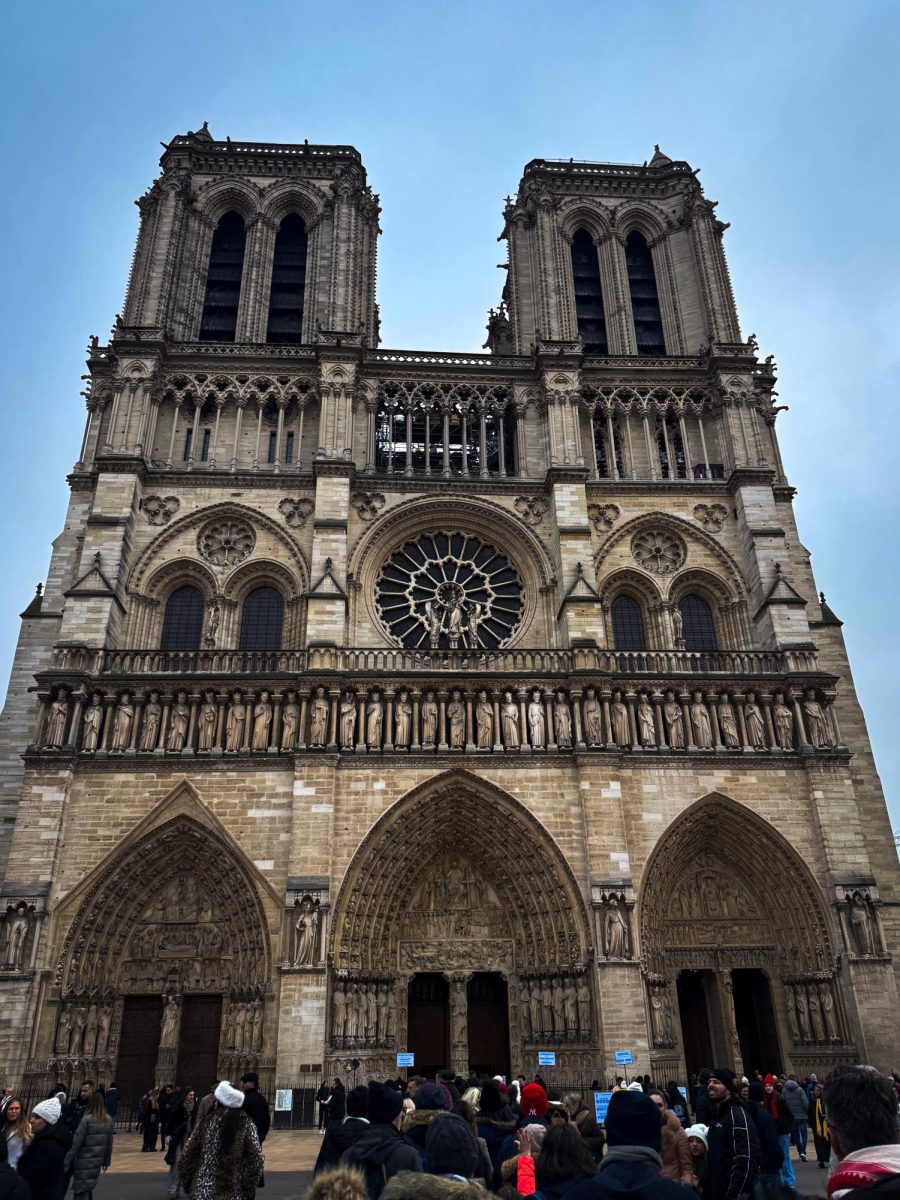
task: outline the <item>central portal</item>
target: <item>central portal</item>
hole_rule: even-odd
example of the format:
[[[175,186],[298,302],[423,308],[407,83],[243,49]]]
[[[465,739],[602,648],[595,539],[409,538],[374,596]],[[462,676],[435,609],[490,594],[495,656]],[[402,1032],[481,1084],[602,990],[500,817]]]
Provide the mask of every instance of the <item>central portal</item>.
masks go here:
[[[449,996],[449,983],[442,974],[434,973],[416,974],[410,981],[408,989],[408,1048],[415,1054],[415,1069],[417,1073],[432,1075],[450,1065]]]
[[[469,982],[467,988],[468,1040],[469,1069],[477,1074],[502,1075],[508,1080],[510,1073],[508,1010],[508,991],[506,981],[499,973],[476,973]]]

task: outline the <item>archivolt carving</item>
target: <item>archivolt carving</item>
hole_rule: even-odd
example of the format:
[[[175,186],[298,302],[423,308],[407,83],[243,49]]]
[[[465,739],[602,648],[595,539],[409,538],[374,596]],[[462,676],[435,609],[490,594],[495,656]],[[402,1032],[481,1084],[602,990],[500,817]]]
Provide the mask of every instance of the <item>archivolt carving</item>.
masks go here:
[[[178,558],[163,565],[148,579],[144,596],[156,601],[164,601],[174,589],[185,584],[191,584],[199,588],[207,600],[215,594],[217,589],[217,582],[211,571],[205,564],[193,559]]]
[[[496,963],[509,958],[497,949],[506,938],[517,968],[577,968],[590,954],[586,910],[573,873],[547,831],[524,807],[498,788],[463,771],[453,771],[414,790],[385,813],[363,841],[348,868],[337,899],[332,929],[331,962],[336,969],[370,971],[427,968],[429,946],[438,956],[452,944],[455,966],[484,969],[484,952]],[[529,864],[526,873],[508,870],[510,846],[515,846],[518,859]]]

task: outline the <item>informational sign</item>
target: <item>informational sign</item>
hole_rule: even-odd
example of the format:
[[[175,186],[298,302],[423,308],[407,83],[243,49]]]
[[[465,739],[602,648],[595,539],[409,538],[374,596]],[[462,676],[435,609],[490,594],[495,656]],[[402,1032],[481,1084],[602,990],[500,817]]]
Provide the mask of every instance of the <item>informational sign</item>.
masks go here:
[[[611,1097],[613,1092],[594,1092],[595,1110],[595,1116],[598,1124],[602,1124],[605,1120]]]
[[[276,1089],[275,1096],[275,1110],[281,1112],[290,1112],[293,1108],[293,1091],[290,1089]]]
[[[556,1065],[556,1053],[551,1051],[538,1051],[538,1066],[555,1067]]]
[[[415,1066],[415,1056],[413,1052],[398,1052],[396,1058],[396,1064],[398,1068],[410,1068]]]
[[[632,1051],[628,1050],[619,1050],[615,1052],[615,1061],[616,1065],[624,1066],[631,1065],[633,1061]]]

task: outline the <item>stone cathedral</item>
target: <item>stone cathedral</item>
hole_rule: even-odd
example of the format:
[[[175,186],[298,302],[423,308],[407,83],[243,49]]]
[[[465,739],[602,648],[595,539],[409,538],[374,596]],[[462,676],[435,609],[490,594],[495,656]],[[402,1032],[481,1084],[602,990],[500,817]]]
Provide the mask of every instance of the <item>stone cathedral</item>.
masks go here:
[[[138,202],[140,227],[124,304],[108,341],[89,340],[85,429],[47,579],[25,610],[0,735],[4,824],[0,957],[0,1060],[23,1086],[115,1077],[126,1100],[169,1078],[199,1086],[257,1068],[268,1091],[311,1073],[394,1074],[397,1052],[413,1051],[417,1067],[533,1072],[540,1050],[555,1050],[561,1080],[612,1079],[619,1050],[656,1079],[679,1079],[717,1060],[752,1069],[826,1073],[839,1060],[895,1067],[900,870],[838,619],[817,590],[776,438],[776,366],[739,327],[717,214],[690,165],[657,152],[644,166],[534,159],[501,214],[506,276],[482,354],[383,349],[375,293],[380,206],[354,147],[216,141],[205,126],[166,144],[159,176]]]

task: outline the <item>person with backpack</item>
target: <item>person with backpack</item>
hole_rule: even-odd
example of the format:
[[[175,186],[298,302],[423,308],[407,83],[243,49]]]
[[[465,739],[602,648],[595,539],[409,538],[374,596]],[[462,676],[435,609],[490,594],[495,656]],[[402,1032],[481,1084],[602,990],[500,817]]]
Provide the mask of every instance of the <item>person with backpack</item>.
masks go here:
[[[381,1083],[371,1081],[368,1086],[368,1117],[370,1125],[341,1156],[341,1164],[358,1168],[365,1176],[369,1200],[378,1200],[389,1180],[401,1171],[422,1172],[422,1160],[418,1152],[400,1133],[403,1110],[403,1103],[401,1093]]]

